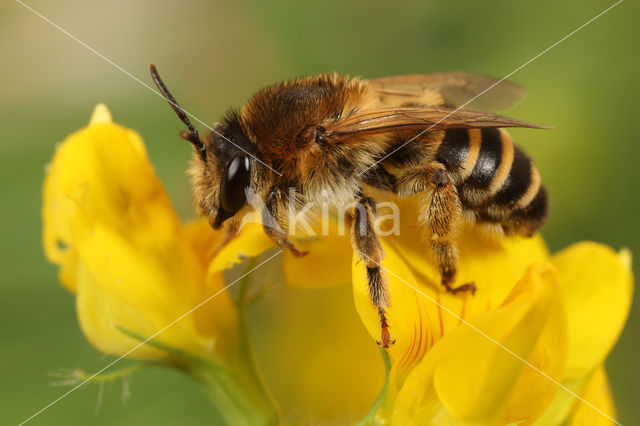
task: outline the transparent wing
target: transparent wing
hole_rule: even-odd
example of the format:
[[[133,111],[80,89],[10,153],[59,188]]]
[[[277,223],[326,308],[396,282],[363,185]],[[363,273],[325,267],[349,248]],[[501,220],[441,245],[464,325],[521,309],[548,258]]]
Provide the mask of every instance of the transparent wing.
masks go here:
[[[425,91],[434,91],[440,94],[444,100],[445,105],[455,107],[463,105],[473,99],[465,108],[484,111],[501,110],[508,108],[513,105],[525,95],[525,89],[517,84],[480,74],[461,72],[453,72],[451,73],[415,74],[367,80],[370,88],[381,95],[402,98],[406,98],[407,103],[411,103],[413,99],[419,99]]]
[[[486,112],[468,111],[445,107],[394,107],[363,110],[322,127],[318,131],[317,136],[328,142],[339,143],[355,137],[366,135],[395,132],[406,130],[437,130],[455,128],[491,128],[511,127],[548,128],[542,126]]]

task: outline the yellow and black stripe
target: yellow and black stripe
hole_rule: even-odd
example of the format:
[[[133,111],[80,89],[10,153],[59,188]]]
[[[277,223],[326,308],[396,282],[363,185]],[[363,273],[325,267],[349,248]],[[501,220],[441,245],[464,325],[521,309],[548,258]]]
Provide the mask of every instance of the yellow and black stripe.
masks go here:
[[[456,178],[456,184],[462,204],[465,208],[474,212],[477,219],[483,222],[500,223],[507,233],[531,234],[541,226],[548,213],[548,202],[546,190],[541,184],[540,176],[534,164],[524,151],[514,144],[509,134],[503,129],[486,128],[482,129],[447,129],[436,153],[436,160],[442,163]]]

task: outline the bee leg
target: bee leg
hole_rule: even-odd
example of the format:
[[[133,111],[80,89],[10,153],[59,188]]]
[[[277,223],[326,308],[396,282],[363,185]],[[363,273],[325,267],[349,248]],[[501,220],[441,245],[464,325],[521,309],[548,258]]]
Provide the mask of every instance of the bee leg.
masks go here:
[[[380,263],[383,256],[383,251],[377,235],[373,227],[376,210],[374,200],[368,197],[363,197],[357,204],[351,214],[352,220],[351,225],[352,245],[360,260],[365,263],[367,270],[367,278],[369,294],[372,302],[378,311],[381,328],[381,339],[377,343],[384,348],[388,348],[390,344],[396,343],[391,338],[389,331],[389,326],[385,311],[390,305],[390,299],[386,283],[381,273]]]
[[[461,292],[470,292],[474,294],[476,290],[474,283],[467,283],[454,288],[451,284],[454,282],[458,263],[458,257],[456,243],[457,234],[462,221],[462,206],[455,186],[449,177],[444,165],[437,162],[432,162],[427,165],[427,176],[431,185],[430,198],[426,206],[425,219],[430,231],[430,242],[433,254],[441,273],[441,282],[448,292],[455,294]]]
[[[237,236],[238,231],[238,227],[237,222],[227,221],[223,228],[223,235],[221,240],[217,247],[213,251],[212,256],[214,256],[218,253],[232,240]]]
[[[266,198],[265,204],[262,210],[261,218],[264,232],[270,238],[279,246],[283,249],[288,249],[296,257],[300,257],[306,255],[309,251],[300,251],[295,246],[288,238],[287,233],[288,227],[285,213],[289,211],[289,204],[284,190],[278,186],[274,186],[269,192]]]
[[[397,191],[400,195],[423,194],[424,200],[424,207],[423,216],[430,236],[429,240],[434,258],[441,274],[441,282],[448,292],[455,293],[470,291],[473,295],[477,289],[473,283],[464,284],[458,287],[453,287],[458,261],[456,242],[457,233],[462,220],[462,207],[456,187],[450,178],[444,165],[438,162],[432,161],[421,167],[412,171],[401,177],[398,183]]]

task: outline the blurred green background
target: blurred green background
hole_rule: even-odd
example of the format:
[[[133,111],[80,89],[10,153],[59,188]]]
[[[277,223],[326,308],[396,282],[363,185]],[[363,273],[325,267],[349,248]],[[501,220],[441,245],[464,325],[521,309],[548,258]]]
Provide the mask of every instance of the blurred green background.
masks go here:
[[[126,1],[30,0],[27,4],[149,85],[148,63],[155,63],[183,107],[210,124],[229,106],[239,105],[263,85],[291,77],[329,71],[372,77],[409,73],[464,70],[504,76],[611,5],[614,1],[448,1],[286,2]],[[50,159],[56,146],[67,134],[86,125],[96,102],[107,103],[116,121],[139,132],[146,142],[153,163],[183,218],[193,216],[185,168],[191,149],[175,135],[182,127],[162,99],[16,2],[9,1],[0,6],[1,90],[0,116],[2,132],[0,180],[2,191],[1,301],[0,424],[17,424],[62,394],[66,388],[50,387],[47,373],[60,367],[79,367],[95,372],[110,360],[92,349],[82,336],[75,318],[74,297],[57,284],[56,269],[45,261],[41,247],[40,194],[45,165]],[[552,217],[542,231],[553,252],[579,240],[595,240],[640,254],[640,177],[637,114],[640,33],[637,22],[640,5],[628,0],[510,77],[528,89],[528,96],[507,115],[555,127],[551,131],[514,130],[515,138],[535,158],[552,197]],[[133,397],[123,406],[120,388],[107,389],[100,409],[96,411],[97,387],[78,390],[34,419],[31,424],[200,424],[216,420],[211,406],[195,384],[172,371],[152,370],[136,374],[131,387]],[[638,359],[640,324],[637,297],[629,322],[607,365],[622,424],[640,424]],[[277,288],[265,303],[282,311],[281,325],[313,311],[287,313],[288,303],[325,297],[326,293]],[[349,298],[348,287],[325,290]]]

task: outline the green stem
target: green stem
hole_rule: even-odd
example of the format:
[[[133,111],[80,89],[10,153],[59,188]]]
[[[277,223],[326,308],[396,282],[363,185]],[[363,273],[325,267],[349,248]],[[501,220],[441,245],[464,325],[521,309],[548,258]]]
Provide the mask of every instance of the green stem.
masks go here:
[[[246,275],[238,284],[239,290],[238,296],[239,326],[239,342],[238,349],[239,361],[248,367],[257,381],[262,383],[263,381],[258,368],[250,333],[248,314],[248,308],[250,275]],[[257,262],[255,258],[250,258],[247,262],[247,266],[246,270],[249,271],[254,268]]]
[[[234,426],[269,426],[281,424],[277,406],[267,388],[262,377],[259,372],[250,338],[249,326],[247,314],[249,274],[238,283],[240,289],[238,303],[239,319],[237,356],[232,365],[223,364],[191,354],[165,344],[154,339],[149,339],[123,327],[117,327],[120,331],[129,336],[170,354],[172,359],[168,363],[192,376],[203,385],[213,404],[218,410],[227,425]],[[255,264],[255,259],[250,259],[246,270],[251,270]]]
[[[196,364],[202,362],[209,362],[203,358],[197,356],[173,347],[158,340],[149,338],[119,325],[114,326],[121,332],[127,336],[140,341],[147,345],[163,351],[173,357],[176,364],[183,364],[184,362],[188,362],[192,364]]]
[[[238,365],[242,366],[249,376],[254,385],[254,389],[259,392],[264,400],[269,403],[275,416],[275,420],[280,424],[279,417],[278,406],[269,389],[259,369],[251,337],[249,320],[248,316],[249,298],[249,289],[251,281],[251,275],[247,274],[239,284],[238,306],[239,314],[239,330]],[[251,271],[258,262],[258,258],[250,258],[247,262],[246,271]]]
[[[238,327],[238,338],[237,358],[231,368],[221,368],[213,364],[196,370],[196,378],[205,386],[212,401],[229,425],[280,425],[280,418],[277,406],[265,383],[263,378],[258,369],[257,362],[251,340],[247,311],[249,286],[251,281],[249,273],[237,284],[239,288],[237,305],[239,322]],[[250,271],[257,263],[255,258],[248,259],[246,271]]]
[[[391,363],[388,354],[385,349],[379,348],[382,356],[385,368],[385,378],[382,390],[367,413],[363,417],[360,421],[355,424],[355,426],[362,426],[377,425],[387,423],[382,419],[378,418],[379,410],[386,408],[390,379]]]
[[[279,424],[279,417],[277,412],[268,397],[258,385],[250,373],[239,369],[232,371],[211,364],[209,368],[199,368],[193,372],[194,377],[204,386],[212,402],[228,425],[249,426],[270,426]]]

